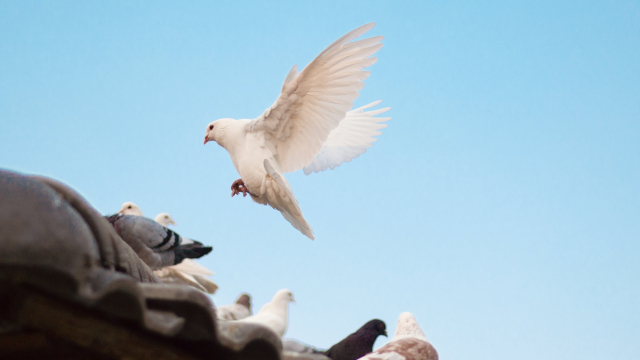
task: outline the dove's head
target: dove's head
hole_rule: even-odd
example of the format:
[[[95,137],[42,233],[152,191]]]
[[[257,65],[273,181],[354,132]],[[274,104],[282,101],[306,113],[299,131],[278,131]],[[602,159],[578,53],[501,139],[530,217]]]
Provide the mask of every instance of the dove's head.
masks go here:
[[[135,203],[131,202],[126,202],[122,205],[121,209],[117,212],[120,214],[126,215],[130,215],[143,216],[143,212],[141,210]]]
[[[295,303],[295,300],[291,291],[287,289],[282,289],[277,292],[274,297],[272,301],[273,302],[283,302],[287,303],[291,302]]]
[[[224,119],[219,119],[208,124],[206,130],[206,134],[204,140],[204,144],[210,141],[214,141],[221,145],[224,138],[226,134],[226,128],[236,120],[228,118],[222,118]]]
[[[154,220],[158,223],[166,227],[167,226],[171,224],[176,225],[177,225],[173,219],[172,218],[170,214],[166,213],[161,213],[156,216]]]

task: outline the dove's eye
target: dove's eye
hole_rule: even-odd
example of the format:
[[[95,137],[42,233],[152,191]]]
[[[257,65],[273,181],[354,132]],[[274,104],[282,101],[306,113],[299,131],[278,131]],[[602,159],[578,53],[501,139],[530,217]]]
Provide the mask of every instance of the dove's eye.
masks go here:
[[[209,126],[209,130],[211,130],[215,127],[212,125],[211,125]]]

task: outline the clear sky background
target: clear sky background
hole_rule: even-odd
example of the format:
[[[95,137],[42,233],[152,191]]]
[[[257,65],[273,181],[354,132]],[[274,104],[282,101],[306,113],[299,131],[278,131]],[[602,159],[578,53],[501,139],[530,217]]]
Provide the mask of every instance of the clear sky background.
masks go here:
[[[116,212],[124,201],[134,201],[150,218],[163,211],[173,214],[179,233],[213,245],[215,251],[200,262],[215,271],[220,290],[212,297],[217,304],[231,303],[243,291],[252,293],[256,311],[280,288],[291,288],[298,302],[291,305],[288,337],[327,348],[374,317],[384,320],[393,334],[399,313],[411,311],[443,359],[639,359],[640,350],[640,5],[637,1],[399,2],[302,2],[218,4],[214,2],[92,2],[51,2],[1,1],[0,10],[0,167],[50,176],[71,185],[104,214]],[[241,197],[230,198],[230,185],[238,176],[226,151],[214,144],[202,145],[206,125],[218,117],[255,118],[275,100],[291,65],[304,66],[333,41],[354,28],[374,20],[378,24],[369,35],[385,35],[384,45],[355,106],[381,99],[393,118],[372,148],[361,157],[332,171],[305,176],[301,171],[287,176],[317,239],[311,242],[288,224],[278,212]]]

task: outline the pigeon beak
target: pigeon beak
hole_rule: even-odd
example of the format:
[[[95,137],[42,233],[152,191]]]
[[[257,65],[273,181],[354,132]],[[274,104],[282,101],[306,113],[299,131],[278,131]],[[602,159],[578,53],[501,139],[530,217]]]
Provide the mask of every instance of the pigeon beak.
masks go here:
[[[383,334],[385,337],[388,337],[386,329]]]
[[[210,141],[207,135],[206,137],[205,135],[204,142],[203,144],[206,145],[206,143]]]
[[[172,220],[170,223],[177,226],[177,223],[176,225],[175,221]]]
[[[123,214],[123,210],[121,210],[116,213],[118,214]]]

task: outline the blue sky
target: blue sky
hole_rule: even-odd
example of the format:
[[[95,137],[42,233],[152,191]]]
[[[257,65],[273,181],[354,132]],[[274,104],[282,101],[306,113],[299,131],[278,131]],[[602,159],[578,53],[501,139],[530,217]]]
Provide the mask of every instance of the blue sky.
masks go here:
[[[443,359],[540,359],[636,359],[640,357],[640,7],[635,1],[583,2],[530,1],[526,2],[302,2],[215,4],[211,2],[2,2],[0,11],[0,167],[58,178],[79,191],[102,213],[114,213],[124,201],[135,201],[149,217],[165,211],[174,215],[179,233],[213,245],[215,251],[200,262],[214,270],[220,290],[213,298],[219,304],[231,303],[240,292],[251,292],[257,309],[285,286],[293,291],[298,302],[290,307],[289,337],[327,348],[370,319],[383,318],[392,333],[399,313],[411,311]],[[207,123],[221,117],[254,118],[272,104],[291,65],[304,66],[329,44],[352,29],[372,21],[378,23],[369,35],[385,35],[384,45],[355,106],[381,99],[393,118],[378,141],[365,155],[332,171],[306,176],[300,172],[287,175],[317,240],[310,241],[291,227],[277,211],[230,195],[229,186],[238,176],[226,152],[215,144],[201,145]]]

